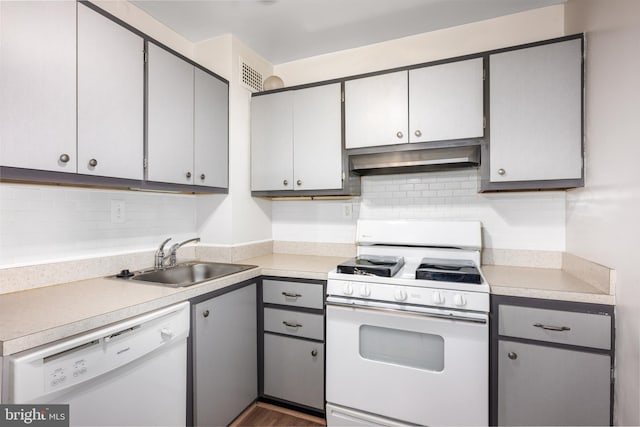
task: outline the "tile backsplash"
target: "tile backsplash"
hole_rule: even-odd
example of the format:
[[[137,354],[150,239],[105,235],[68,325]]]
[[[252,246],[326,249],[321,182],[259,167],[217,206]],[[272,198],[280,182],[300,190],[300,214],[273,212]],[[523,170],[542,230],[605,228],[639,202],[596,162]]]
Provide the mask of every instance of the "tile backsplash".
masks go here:
[[[1,183],[0,188],[0,267],[7,267],[96,256],[154,248],[163,238],[172,237],[176,240],[192,237],[196,234],[196,196],[191,195],[147,193],[128,191]],[[123,208],[120,219],[113,211],[119,206]]]
[[[479,219],[483,225],[483,246],[494,248],[563,251],[565,247],[565,193],[561,191],[529,192],[478,193],[479,179],[477,169],[460,169],[462,170],[396,175],[366,176],[362,178],[362,197],[348,201],[279,201],[272,204],[273,240],[296,241],[329,241],[345,243],[354,242],[356,218],[371,219]],[[345,205],[351,205],[352,213],[351,219],[344,215]]]

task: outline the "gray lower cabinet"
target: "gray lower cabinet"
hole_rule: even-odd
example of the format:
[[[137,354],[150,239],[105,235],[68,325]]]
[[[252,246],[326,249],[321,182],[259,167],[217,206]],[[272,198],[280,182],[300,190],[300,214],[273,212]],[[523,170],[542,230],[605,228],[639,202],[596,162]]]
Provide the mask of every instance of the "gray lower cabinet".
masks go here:
[[[498,347],[499,372],[498,379],[498,424],[508,426],[531,425],[609,425],[610,383],[610,373],[611,359],[609,355],[507,341],[500,341]]]
[[[507,426],[550,425],[560,426],[581,425],[610,425],[612,421],[612,382],[614,322],[612,306],[559,301],[497,296],[492,296],[491,407],[492,425]]]
[[[263,399],[296,406],[302,409],[314,412],[324,412],[324,367],[325,363],[324,352],[324,281],[277,278],[264,278],[262,282],[262,362],[261,395]]]
[[[316,342],[281,336],[266,333],[264,337],[264,394],[322,410],[324,406],[324,389],[322,385],[324,381],[324,343]]]
[[[257,312],[256,282],[192,305],[193,341],[193,421],[195,426],[220,426],[227,425],[258,397],[257,377]]]

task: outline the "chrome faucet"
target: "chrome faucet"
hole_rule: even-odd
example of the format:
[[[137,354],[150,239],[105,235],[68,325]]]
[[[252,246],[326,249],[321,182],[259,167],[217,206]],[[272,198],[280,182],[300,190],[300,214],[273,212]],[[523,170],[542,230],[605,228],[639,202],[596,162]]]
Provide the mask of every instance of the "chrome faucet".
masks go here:
[[[172,239],[170,238],[167,239],[161,243],[160,247],[156,250],[155,255],[155,259],[154,266],[155,270],[164,268],[164,259],[165,261],[164,246]]]
[[[173,244],[170,248],[169,253],[169,267],[172,267],[176,265],[177,261],[176,253],[179,248],[186,244],[193,242],[199,242],[201,238],[194,238],[187,240],[180,243]]]

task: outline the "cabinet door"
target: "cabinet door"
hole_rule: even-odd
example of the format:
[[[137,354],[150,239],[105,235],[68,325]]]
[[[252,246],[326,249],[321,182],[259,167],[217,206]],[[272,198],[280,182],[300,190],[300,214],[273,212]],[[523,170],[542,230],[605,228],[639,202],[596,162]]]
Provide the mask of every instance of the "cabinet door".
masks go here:
[[[251,98],[251,187],[252,191],[290,190],[294,189],[293,174],[293,114],[292,93],[288,91]]]
[[[483,58],[478,58],[469,60],[409,70],[409,123],[410,129],[409,142],[422,142],[482,137],[484,133],[483,80]]]
[[[195,116],[194,120],[195,184],[213,187],[228,188],[228,85],[215,77],[195,67]]]
[[[293,155],[295,190],[336,189],[342,188],[341,88],[339,83],[299,90],[293,92],[293,134],[294,148]]]
[[[408,142],[408,104],[407,100],[408,86],[408,71],[402,71],[393,73],[352,80],[345,82],[345,143],[347,149],[354,148],[395,144]]]
[[[264,394],[319,409],[324,410],[324,345],[325,344],[268,334],[264,334]]]
[[[521,425],[610,425],[610,356],[536,345],[505,341],[499,341],[498,349],[498,425],[512,426]]]
[[[78,8],[78,173],[143,180],[144,68],[144,43],[142,38],[81,4]]]
[[[252,284],[242,288],[194,305],[193,314],[195,329],[193,354],[194,420],[196,426],[226,426],[257,398],[257,328],[256,285]]]
[[[545,180],[580,179],[582,175],[582,58],[581,39],[562,42],[490,55],[490,182]]]
[[[194,112],[194,66],[152,43],[148,43],[148,139],[147,143],[148,155],[147,180],[152,181],[185,184],[193,184],[194,162],[193,124]]]
[[[0,162],[4,166],[76,173],[76,3],[67,1],[15,2],[1,1],[0,9]]]

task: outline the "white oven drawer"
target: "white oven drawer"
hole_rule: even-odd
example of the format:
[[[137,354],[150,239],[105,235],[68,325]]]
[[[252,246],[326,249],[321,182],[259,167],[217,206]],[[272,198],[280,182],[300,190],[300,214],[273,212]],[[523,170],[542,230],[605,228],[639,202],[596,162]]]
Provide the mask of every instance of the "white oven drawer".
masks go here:
[[[313,339],[324,341],[324,316],[321,314],[313,314],[294,311],[269,308],[264,308],[264,330],[288,335]]]
[[[525,307],[502,304],[499,307],[499,335],[507,336],[595,348],[604,349],[611,349],[611,317],[604,315]]]
[[[319,284],[300,282],[295,282],[280,280],[265,279],[263,282],[263,302],[268,303],[302,307],[317,309],[323,309],[324,299],[323,285]]]

